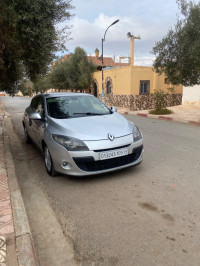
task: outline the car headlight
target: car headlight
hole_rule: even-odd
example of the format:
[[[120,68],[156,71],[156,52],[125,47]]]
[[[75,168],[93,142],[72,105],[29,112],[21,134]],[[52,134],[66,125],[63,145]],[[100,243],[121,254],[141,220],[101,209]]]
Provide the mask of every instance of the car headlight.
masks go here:
[[[135,126],[133,128],[133,136],[134,142],[138,141],[142,139],[142,135],[139,129]]]
[[[87,151],[89,150],[85,143],[81,140],[71,137],[64,136],[58,135],[52,135],[53,139],[58,143],[66,148],[67,150],[72,151]]]

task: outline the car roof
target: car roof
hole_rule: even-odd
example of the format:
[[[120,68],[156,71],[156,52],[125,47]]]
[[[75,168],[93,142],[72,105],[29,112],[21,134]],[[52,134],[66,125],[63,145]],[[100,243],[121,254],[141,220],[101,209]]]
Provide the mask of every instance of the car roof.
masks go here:
[[[58,92],[54,93],[48,93],[38,94],[44,96],[46,98],[56,97],[69,96],[82,96],[80,97],[85,96],[92,96],[94,95],[83,93],[67,92]],[[36,96],[38,96],[37,94]]]

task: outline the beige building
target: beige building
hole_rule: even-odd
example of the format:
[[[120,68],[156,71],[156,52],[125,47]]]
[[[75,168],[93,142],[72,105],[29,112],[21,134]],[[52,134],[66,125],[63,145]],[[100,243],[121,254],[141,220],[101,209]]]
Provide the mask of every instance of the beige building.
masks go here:
[[[176,86],[168,83],[167,78],[163,75],[159,75],[155,72],[153,67],[135,66],[128,65],[130,66],[114,67],[111,69],[103,71],[103,81],[104,95],[106,104],[127,107],[133,110],[137,110],[147,108],[154,108],[153,103],[153,99],[152,95],[155,90],[162,90],[170,95],[167,96],[167,101],[166,105],[171,106],[181,104],[181,100],[183,87],[182,85]],[[93,82],[91,90],[91,93],[101,98],[102,94],[102,71],[98,71],[93,74]]]
[[[194,85],[196,86],[183,87],[183,91],[182,104],[185,105],[200,105],[200,85]]]
[[[130,56],[128,59],[129,63],[116,62],[110,57],[104,57],[102,66],[102,59],[99,55],[99,51],[97,48],[95,51],[96,56],[88,56],[88,60],[92,61],[96,65],[98,70],[93,75],[93,82],[91,87],[88,91],[92,94],[102,99],[102,95],[105,95],[103,99],[108,106],[114,105],[115,106],[127,107],[132,110],[149,109],[154,108],[153,94],[155,90],[162,90],[168,94],[166,98],[166,106],[172,106],[181,104],[183,86],[174,86],[173,84],[169,84],[167,78],[163,75],[158,75],[155,71],[153,67],[137,66],[134,65],[134,40],[141,37],[136,37],[128,33],[130,40]],[[67,60],[71,56],[65,54],[64,59]]]
[[[172,84],[169,84],[167,79],[165,75],[158,75],[155,71],[153,67],[134,66],[134,40],[140,38],[134,36],[129,33],[130,41],[130,55],[128,64],[117,63],[113,62],[113,63],[109,65],[110,69],[105,69],[108,65],[104,63],[103,70],[103,74],[102,71],[98,71],[93,74],[93,83],[90,92],[96,96],[102,99],[102,86],[105,103],[109,105],[113,105],[118,106],[127,107],[133,110],[148,109],[154,108],[153,94],[155,90],[162,90],[168,94],[166,98],[166,106],[170,106],[177,105],[181,104],[181,102],[183,87],[182,85],[176,86]],[[93,61],[95,65],[101,66],[100,62],[91,57],[91,61]],[[108,59],[103,60],[107,62]]]
[[[183,86],[182,85],[178,86],[174,86],[167,82],[167,78],[163,75],[159,75],[154,71],[153,67],[135,66],[128,66],[124,67],[116,67],[109,70],[104,70],[104,82],[105,94],[126,95],[147,95],[151,94],[156,90],[160,89],[166,92],[169,92],[168,88],[174,88],[174,93],[178,94],[182,94],[182,90]],[[98,94],[102,94],[102,72],[97,70],[93,75],[94,82],[97,88]]]

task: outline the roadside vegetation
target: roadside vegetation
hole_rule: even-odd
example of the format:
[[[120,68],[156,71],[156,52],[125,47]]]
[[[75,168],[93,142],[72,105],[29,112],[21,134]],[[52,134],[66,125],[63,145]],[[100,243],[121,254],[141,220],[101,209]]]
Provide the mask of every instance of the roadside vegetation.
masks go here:
[[[72,9],[71,0],[36,0],[32,1],[26,0],[23,1],[19,0],[12,1],[2,0],[0,2],[0,82],[0,88],[11,94],[15,93],[24,82],[24,80],[34,83],[40,76],[44,76],[48,71],[50,65],[57,51],[66,50],[64,43],[69,39],[69,30],[70,26],[68,25],[59,30],[57,28],[58,23],[71,19],[71,11]]]
[[[56,59],[56,53],[68,50],[65,48],[66,41],[70,40],[70,25],[65,22],[71,20],[73,7],[70,0],[35,0],[31,2],[28,0],[17,0],[13,1],[7,0],[0,0],[0,88],[13,96],[19,89],[23,95],[31,95],[35,92],[43,92],[50,88],[58,90],[68,89],[73,91],[78,90],[83,91],[87,88],[90,88],[92,72],[95,71],[95,66],[87,60],[87,56],[85,51],[78,46],[73,54],[65,61]],[[200,84],[200,14],[200,2],[196,3],[190,0],[176,0],[180,10],[176,23],[158,43],[152,48],[152,52],[156,57],[153,65],[157,73],[161,74],[164,73],[171,84],[189,86]],[[58,27],[64,20],[66,25],[59,31]]]
[[[178,14],[178,19],[176,25],[168,31],[161,41],[157,42],[155,46],[152,51],[156,58],[153,65],[157,73],[165,73],[170,83],[175,85],[182,84],[185,86],[190,86],[200,84],[200,41],[200,3],[194,3],[194,1],[176,0],[179,6],[180,14]]]
[[[33,90],[36,92],[43,92],[49,89],[54,89],[57,91],[65,90],[76,91],[78,90],[82,92],[90,87],[92,80],[92,74],[96,69],[95,65],[90,61],[88,60],[86,52],[82,48],[78,47],[75,50],[74,54],[71,54],[69,58],[67,59],[64,58],[56,61],[51,67],[51,71],[47,75],[36,80],[33,84]]]
[[[158,115],[163,115],[172,114],[172,111],[168,109],[164,108],[163,109],[159,109],[151,110],[150,109],[149,114]]]
[[[162,115],[171,114],[172,112],[172,111],[166,108],[166,102],[165,100],[168,93],[166,93],[162,90],[155,90],[153,95],[154,105],[155,103],[155,108],[154,110],[150,110],[149,113],[155,115]],[[168,91],[173,92],[173,88],[168,88]]]

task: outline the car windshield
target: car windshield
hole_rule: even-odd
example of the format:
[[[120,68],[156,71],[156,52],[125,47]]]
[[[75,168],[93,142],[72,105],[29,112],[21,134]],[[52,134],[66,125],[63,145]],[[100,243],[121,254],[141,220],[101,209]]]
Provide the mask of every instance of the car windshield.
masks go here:
[[[88,116],[105,115],[111,114],[111,112],[107,106],[102,102],[93,96],[83,95],[79,96],[63,96],[47,98],[47,105],[48,115],[54,118],[59,119],[73,118],[80,117]]]

